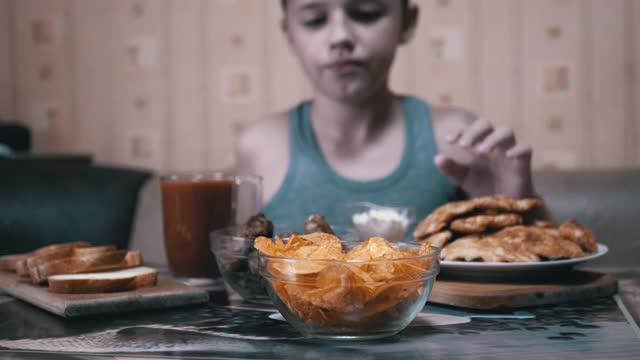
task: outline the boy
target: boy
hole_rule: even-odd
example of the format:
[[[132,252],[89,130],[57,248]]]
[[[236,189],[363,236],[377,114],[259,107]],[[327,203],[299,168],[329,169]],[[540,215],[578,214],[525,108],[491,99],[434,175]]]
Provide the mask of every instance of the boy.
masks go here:
[[[493,194],[503,194],[518,198],[535,196],[530,167],[532,151],[530,146],[518,143],[510,129],[494,128],[491,123],[463,110],[429,105],[414,97],[396,95],[388,87],[389,73],[397,47],[410,41],[416,26],[419,12],[417,6],[405,0],[284,0],[281,28],[313,87],[313,98],[284,113],[271,116],[243,134],[238,146],[237,156],[239,172],[263,175],[265,213],[276,223],[301,223],[308,214],[317,213],[325,215],[331,224],[344,224],[346,220],[340,213],[340,206],[349,201],[368,201],[385,205],[414,207],[419,220],[444,203],[463,196],[474,197]]]

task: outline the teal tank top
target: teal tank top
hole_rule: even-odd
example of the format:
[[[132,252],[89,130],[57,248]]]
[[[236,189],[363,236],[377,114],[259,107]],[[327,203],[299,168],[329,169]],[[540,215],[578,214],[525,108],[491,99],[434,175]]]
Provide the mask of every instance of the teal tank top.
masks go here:
[[[340,175],[331,168],[325,159],[318,145],[310,120],[310,102],[303,102],[289,112],[290,145],[288,170],[283,183],[272,199],[265,205],[264,212],[274,223],[287,224],[301,224],[309,214],[323,214],[330,224],[345,226],[350,222],[343,212],[343,204],[353,201],[366,201],[382,205],[415,207],[418,221],[425,217],[432,211],[452,198],[455,194],[455,188],[445,176],[440,173],[433,163],[436,148],[432,128],[430,111],[426,103],[414,97],[403,97],[402,102],[406,132],[403,154],[400,164],[391,174],[379,179],[368,181],[351,180]]]

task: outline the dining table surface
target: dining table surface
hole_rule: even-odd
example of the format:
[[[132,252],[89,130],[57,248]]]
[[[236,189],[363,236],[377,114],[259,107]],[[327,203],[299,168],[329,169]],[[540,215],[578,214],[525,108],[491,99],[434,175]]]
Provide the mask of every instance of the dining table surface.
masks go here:
[[[210,296],[209,304],[180,308],[153,310],[70,319],[60,317],[0,292],[0,359],[135,359],[139,358],[224,359],[248,358],[267,359],[376,359],[387,358],[407,360],[428,358],[503,359],[640,359],[640,267],[606,269],[618,279],[618,292],[612,296],[550,306],[484,311],[471,310],[428,303],[412,323],[399,334],[383,339],[364,341],[333,341],[305,338],[279,316],[276,310],[268,306],[243,303],[236,295],[229,294],[221,280],[206,286]],[[160,276],[170,278],[168,271],[163,269]]]

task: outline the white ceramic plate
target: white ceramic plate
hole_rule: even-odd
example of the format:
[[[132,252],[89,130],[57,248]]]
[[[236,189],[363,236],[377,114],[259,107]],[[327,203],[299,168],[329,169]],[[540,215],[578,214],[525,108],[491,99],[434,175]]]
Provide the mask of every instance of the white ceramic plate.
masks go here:
[[[462,277],[485,278],[506,278],[511,279],[535,277],[541,277],[556,274],[561,271],[569,270],[576,265],[595,259],[604,255],[608,252],[608,247],[602,244],[598,244],[598,252],[579,258],[544,261],[540,262],[494,263],[453,261],[441,261],[441,274]]]

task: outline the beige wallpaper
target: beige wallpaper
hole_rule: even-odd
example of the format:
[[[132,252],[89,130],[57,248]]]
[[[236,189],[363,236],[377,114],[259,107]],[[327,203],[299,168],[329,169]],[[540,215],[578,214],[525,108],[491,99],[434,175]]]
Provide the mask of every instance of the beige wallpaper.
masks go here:
[[[0,0],[0,118],[18,119],[28,123],[34,131],[36,152],[90,152],[101,162],[147,167],[162,171],[170,169],[227,168],[233,164],[233,148],[236,134],[266,113],[283,109],[309,95],[309,88],[277,27],[280,14],[277,0]],[[467,107],[498,124],[514,126],[519,137],[535,145],[535,167],[583,168],[640,165],[640,89],[637,75],[640,51],[640,0],[419,0],[422,17],[414,42],[401,50],[391,79],[395,90],[413,93],[438,103]]]

